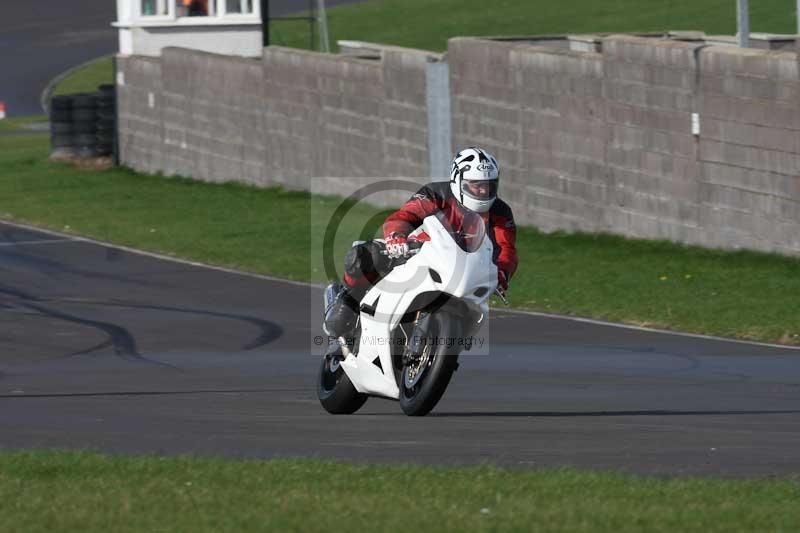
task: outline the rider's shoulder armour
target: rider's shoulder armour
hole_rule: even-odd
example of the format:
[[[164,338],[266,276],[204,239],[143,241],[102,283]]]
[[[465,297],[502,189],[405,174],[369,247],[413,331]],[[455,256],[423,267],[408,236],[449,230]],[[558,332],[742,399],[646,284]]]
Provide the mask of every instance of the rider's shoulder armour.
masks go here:
[[[417,195],[436,202],[439,205],[444,205],[449,199],[454,198],[449,186],[449,182],[432,182],[423,186],[417,193]]]

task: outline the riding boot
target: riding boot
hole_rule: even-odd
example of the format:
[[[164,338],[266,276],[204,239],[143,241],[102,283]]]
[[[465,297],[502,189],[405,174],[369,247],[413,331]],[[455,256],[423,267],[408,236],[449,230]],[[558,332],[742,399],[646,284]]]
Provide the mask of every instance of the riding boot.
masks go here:
[[[346,339],[352,335],[358,320],[358,316],[359,302],[351,294],[349,289],[345,286],[337,282],[328,286],[326,290],[326,308],[324,320],[324,328],[327,334],[335,338],[343,337]]]

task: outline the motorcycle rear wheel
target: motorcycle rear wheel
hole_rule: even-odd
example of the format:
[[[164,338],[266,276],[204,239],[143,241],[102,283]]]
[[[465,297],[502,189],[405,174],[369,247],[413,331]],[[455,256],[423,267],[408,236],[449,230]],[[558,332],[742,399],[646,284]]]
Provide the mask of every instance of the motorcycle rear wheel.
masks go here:
[[[457,318],[450,316],[445,313],[435,313],[430,319],[430,327],[423,352],[424,368],[419,369],[412,379],[408,379],[412,370],[408,365],[401,368],[398,384],[400,390],[399,401],[403,412],[409,416],[423,416],[427,414],[437,405],[444,393],[458,365],[458,358],[460,351],[458,341],[460,333]]]
[[[352,414],[362,407],[368,399],[368,395],[360,393],[356,390],[349,378],[342,368],[338,357],[334,354],[330,354],[323,357],[318,377],[318,399],[325,410],[332,414]]]

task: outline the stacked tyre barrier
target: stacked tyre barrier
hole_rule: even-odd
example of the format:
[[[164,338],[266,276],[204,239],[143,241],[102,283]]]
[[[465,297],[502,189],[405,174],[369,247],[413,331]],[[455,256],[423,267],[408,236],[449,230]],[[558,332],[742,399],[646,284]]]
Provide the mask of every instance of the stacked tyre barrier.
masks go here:
[[[82,158],[96,157],[97,138],[96,140],[97,127],[96,94],[74,94],[72,104],[72,116],[75,146],[75,156]]]
[[[75,156],[75,148],[73,136],[72,107],[72,96],[56,96],[51,99],[50,106],[51,151],[50,158],[67,158]]]
[[[100,85],[98,93],[96,97],[97,109],[97,130],[96,134],[97,142],[96,148],[98,156],[108,156],[112,155],[114,151],[116,130],[115,125],[115,85]]]
[[[51,142],[51,158],[60,159],[108,157],[113,155],[116,142],[115,112],[115,87],[111,85],[102,85],[97,92],[55,96],[51,99],[50,108]]]

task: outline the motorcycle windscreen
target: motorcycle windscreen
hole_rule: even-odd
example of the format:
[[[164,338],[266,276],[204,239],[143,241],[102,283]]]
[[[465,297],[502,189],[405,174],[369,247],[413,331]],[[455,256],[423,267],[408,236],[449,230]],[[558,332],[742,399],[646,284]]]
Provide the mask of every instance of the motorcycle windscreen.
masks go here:
[[[459,212],[460,216],[451,221],[442,211],[436,213],[437,218],[448,231],[453,239],[463,251],[473,253],[480,249],[486,236],[486,226],[484,221],[480,214],[469,210],[464,209]]]

